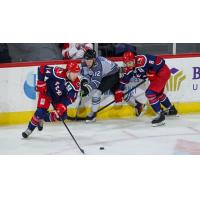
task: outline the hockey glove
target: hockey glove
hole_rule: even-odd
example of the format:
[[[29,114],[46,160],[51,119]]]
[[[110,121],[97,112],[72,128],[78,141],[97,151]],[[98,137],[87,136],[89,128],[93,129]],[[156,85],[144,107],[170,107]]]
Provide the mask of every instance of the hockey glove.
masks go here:
[[[142,79],[146,79],[147,76],[146,75],[145,71],[141,68],[135,68],[134,72],[133,70],[133,75],[137,78]]]
[[[55,121],[59,120],[61,119],[59,118],[64,119],[67,111],[67,107],[63,104],[56,104],[55,106],[55,110],[51,111],[50,114],[50,119],[52,122]]]
[[[88,84],[88,80],[84,78],[84,79],[81,80],[81,90],[83,88],[85,84]]]
[[[115,103],[118,103],[123,101],[123,97],[124,95],[122,91],[120,90],[116,90],[115,93],[114,99],[115,97]]]
[[[90,85],[89,85],[87,80],[85,79],[84,78],[81,82],[81,96],[84,97],[88,95],[92,89]]]
[[[38,79],[36,87],[36,91],[41,93],[44,94],[47,92],[47,88],[46,83],[45,81],[39,81]]]
[[[60,117],[67,111],[67,107],[63,104],[59,103],[61,104],[56,104],[55,107],[57,113]]]
[[[81,96],[84,97],[88,95],[92,89],[90,85],[88,84],[86,84],[82,87],[81,92]]]

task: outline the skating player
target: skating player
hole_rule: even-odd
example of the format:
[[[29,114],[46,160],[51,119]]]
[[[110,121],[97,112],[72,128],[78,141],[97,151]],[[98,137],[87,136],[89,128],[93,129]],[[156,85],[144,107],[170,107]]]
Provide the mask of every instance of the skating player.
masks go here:
[[[147,108],[147,99],[145,95],[145,92],[148,84],[146,83],[148,82],[144,82],[143,84],[139,86],[134,90],[130,92],[124,96],[124,100],[130,105],[134,108],[136,117],[140,117],[146,112]],[[142,80],[138,78],[133,76],[131,79],[130,84],[125,84],[127,83],[123,82],[123,79],[120,80],[119,89],[120,90],[116,90],[115,95],[115,102],[117,103],[122,102],[122,97],[120,97],[120,93],[118,96],[118,92],[119,94],[123,89],[124,93],[125,93],[133,87],[137,85],[137,84]],[[125,75],[125,76],[130,72],[129,67],[125,66],[124,68],[123,66],[123,75]]]
[[[115,94],[115,98],[119,100],[117,101],[122,101],[123,97],[123,89],[125,84],[129,83],[130,79],[134,76],[138,78],[144,79],[148,79],[150,83],[145,93],[153,110],[154,110],[157,115],[152,121],[152,125],[155,126],[163,125],[165,120],[165,114],[172,115],[176,115],[177,111],[175,107],[171,103],[169,99],[164,92],[164,89],[167,82],[170,77],[170,71],[168,67],[165,63],[164,59],[156,56],[150,55],[139,55],[135,56],[132,52],[125,52],[123,56],[124,62],[125,63],[127,67],[127,71],[125,75],[121,78],[119,90],[117,90]],[[161,108],[161,104],[167,109],[164,113]]]
[[[26,138],[33,132],[36,127],[41,131],[43,127],[43,121],[48,122],[53,122],[59,120],[60,118],[64,120],[67,118],[67,106],[71,104],[76,100],[78,92],[80,88],[80,81],[78,75],[80,71],[80,67],[76,63],[70,62],[65,69],[59,67],[41,66],[38,69],[38,77],[37,84],[36,88],[39,93],[39,96],[37,105],[37,109],[35,112],[28,125],[28,127],[22,134],[23,137]],[[55,109],[49,113],[48,109],[52,103]]]

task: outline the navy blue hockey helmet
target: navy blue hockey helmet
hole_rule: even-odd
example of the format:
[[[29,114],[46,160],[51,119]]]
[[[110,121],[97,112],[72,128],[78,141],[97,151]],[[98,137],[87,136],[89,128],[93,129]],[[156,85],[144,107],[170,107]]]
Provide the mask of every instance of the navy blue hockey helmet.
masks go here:
[[[96,58],[96,51],[92,49],[88,49],[84,54],[84,59],[88,60],[91,59]]]

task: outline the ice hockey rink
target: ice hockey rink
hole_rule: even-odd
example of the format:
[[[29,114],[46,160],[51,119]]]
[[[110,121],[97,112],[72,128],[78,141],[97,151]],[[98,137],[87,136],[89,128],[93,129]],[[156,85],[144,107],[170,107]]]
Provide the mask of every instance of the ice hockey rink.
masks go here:
[[[165,126],[151,127],[151,118],[144,116],[139,119],[134,118],[130,119],[99,120],[95,123],[87,124],[84,122],[67,122],[68,126],[81,148],[83,148],[86,155],[96,155],[100,154],[105,155],[165,155],[163,154],[172,155],[179,155],[200,154],[200,115],[181,115],[178,117],[167,117]],[[21,132],[26,129],[26,125],[4,126],[0,126],[0,154],[3,155],[25,155],[61,155],[80,155],[81,153],[62,123],[51,124],[45,123],[42,133],[37,130],[27,139],[22,139]],[[104,147],[104,150],[100,150],[100,147]]]

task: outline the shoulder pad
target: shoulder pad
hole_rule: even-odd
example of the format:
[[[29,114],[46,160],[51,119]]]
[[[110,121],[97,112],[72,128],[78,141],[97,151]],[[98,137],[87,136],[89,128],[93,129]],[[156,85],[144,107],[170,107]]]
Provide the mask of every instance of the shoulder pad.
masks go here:
[[[156,56],[155,64],[157,65],[161,64],[164,60],[163,58]]]
[[[100,56],[98,56],[97,58],[96,56],[96,60],[103,61],[107,60],[107,58]]]
[[[136,67],[144,67],[147,62],[147,57],[144,55],[139,55],[137,56],[136,57]]]
[[[65,80],[66,76],[66,70],[62,68],[58,67],[54,67],[54,75],[58,78],[64,78]]]

